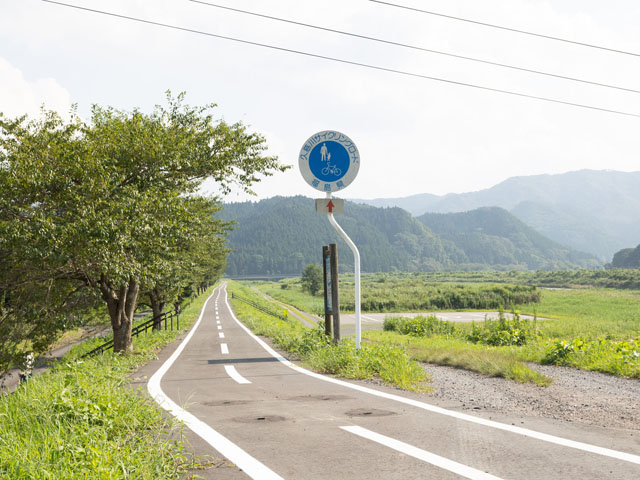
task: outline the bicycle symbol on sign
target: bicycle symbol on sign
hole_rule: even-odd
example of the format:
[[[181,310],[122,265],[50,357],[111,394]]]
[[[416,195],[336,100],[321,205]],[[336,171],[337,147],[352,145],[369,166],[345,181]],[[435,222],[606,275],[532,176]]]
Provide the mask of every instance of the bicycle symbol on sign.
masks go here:
[[[325,143],[323,144],[320,151],[321,153],[321,161],[328,163],[321,171],[322,175],[328,175],[330,174],[337,177],[341,175],[342,173],[341,169],[336,166],[331,164],[331,154],[328,150]]]

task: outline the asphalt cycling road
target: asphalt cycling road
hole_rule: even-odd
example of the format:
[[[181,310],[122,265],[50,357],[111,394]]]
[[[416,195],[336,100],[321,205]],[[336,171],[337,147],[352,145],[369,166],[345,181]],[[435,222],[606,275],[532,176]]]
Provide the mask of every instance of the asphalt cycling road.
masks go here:
[[[216,478],[291,479],[457,479],[548,479],[566,477],[586,479],[639,479],[640,475],[640,439],[631,431],[593,427],[550,420],[500,417],[494,413],[471,415],[457,411],[454,406],[439,405],[426,394],[407,392],[366,382],[348,382],[310,372],[288,361],[261,339],[255,336],[236,319],[228,303],[226,290],[223,284],[209,298],[198,321],[181,343],[173,346],[147,368],[155,371],[147,384],[150,394],[165,409],[182,420],[197,436],[195,443],[198,452],[226,458],[242,470],[215,471]]]

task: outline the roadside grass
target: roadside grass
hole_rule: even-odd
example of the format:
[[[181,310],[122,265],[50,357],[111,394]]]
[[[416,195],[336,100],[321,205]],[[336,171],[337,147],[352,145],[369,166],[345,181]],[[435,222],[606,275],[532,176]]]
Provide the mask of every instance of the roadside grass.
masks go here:
[[[337,346],[327,338],[321,325],[313,329],[306,328],[299,322],[292,319],[285,321],[275,318],[253,308],[245,303],[231,299],[235,313],[254,333],[271,338],[278,346],[302,361],[303,364],[316,371],[353,379],[379,378],[388,384],[415,391],[428,391],[428,376],[416,362],[412,361],[403,346],[379,344],[363,345],[358,352],[352,340],[342,340]],[[229,280],[228,287],[229,291],[268,307],[269,302],[247,286]]]
[[[441,336],[421,337],[414,337],[393,332],[367,330],[364,335],[368,341],[392,345],[404,345],[412,359],[423,362],[455,367],[494,377],[501,377],[523,383],[533,383],[540,386],[547,386],[552,383],[551,379],[527,366],[512,349],[489,347],[484,345],[472,344],[458,338]]]
[[[196,465],[180,439],[180,428],[177,422],[167,419],[158,406],[143,392],[129,388],[130,374],[155,357],[157,351],[175,339],[180,332],[161,331],[144,334],[134,339],[135,353],[124,355],[108,352],[95,358],[78,360],[82,354],[106,339],[95,339],[74,347],[65,358],[49,371],[19,386],[14,394],[0,398],[0,477],[14,480],[31,479],[178,479]],[[185,306],[181,315],[182,331],[186,330],[196,319],[210,291]]]
[[[264,293],[280,301],[296,307],[305,312],[317,315],[324,315],[324,302],[322,292],[317,296],[312,296],[307,293],[302,291],[300,282],[291,279],[287,279],[279,283],[271,282],[254,282],[255,287]],[[287,288],[282,288],[284,286]]]
[[[449,365],[493,375],[500,364],[504,378],[526,377],[531,374],[521,368],[527,364],[501,360],[505,351],[508,358],[524,362],[565,365],[581,369],[596,371],[640,379],[640,291],[597,288],[542,290],[540,302],[505,307],[548,320],[510,325],[501,329],[499,321],[468,324],[459,323],[451,328],[453,335],[443,335],[443,326],[435,323],[418,325],[408,321],[404,327],[407,334],[425,339],[421,354],[409,348],[410,355],[417,360]],[[371,274],[363,285],[363,290],[378,282],[386,288],[374,290],[383,296],[394,295],[393,286],[401,286],[400,293],[405,294],[412,277],[419,279],[414,288],[418,289],[426,280],[438,278],[447,279],[447,275],[411,274]],[[277,283],[261,284],[260,288],[277,298],[280,291],[288,292],[291,303],[304,310],[309,305],[308,294],[301,291],[294,280],[289,279],[287,288],[282,290]],[[459,281],[468,277],[471,281],[482,282],[493,279],[492,275],[455,274],[454,278]],[[348,277],[344,283],[348,293],[350,286]],[[485,352],[497,352],[494,358]],[[574,281],[578,274],[569,276]],[[477,355],[478,349],[482,350],[482,356]],[[512,281],[514,276],[504,274]],[[429,349],[433,350],[431,354],[424,353]],[[588,277],[587,272],[579,275]],[[541,384],[534,377],[533,382]]]

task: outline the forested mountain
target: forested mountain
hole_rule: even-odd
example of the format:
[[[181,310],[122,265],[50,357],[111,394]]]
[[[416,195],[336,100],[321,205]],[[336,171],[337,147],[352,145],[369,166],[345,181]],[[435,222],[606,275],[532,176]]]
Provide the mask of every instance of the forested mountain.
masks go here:
[[[424,194],[394,199],[357,200],[361,202],[374,205],[400,206],[414,215],[421,215],[426,212],[445,213],[467,211],[486,206],[497,206],[508,210],[534,229],[555,241],[572,248],[594,254],[602,260],[611,258],[616,251],[627,245],[640,243],[640,217],[637,213],[640,208],[640,172],[625,172],[582,170],[563,174],[512,177],[488,189],[473,192],[440,196]]]
[[[452,261],[464,269],[479,269],[488,265],[501,270],[518,269],[548,270],[555,269],[572,269],[577,265],[596,268],[601,265],[592,255],[573,250],[557,243],[542,235],[502,208],[494,207],[483,207],[469,212],[442,214],[429,212],[417,218],[442,239]]]
[[[523,225],[518,229],[507,229],[508,217],[521,224],[506,211],[498,209],[490,209],[482,214],[482,221],[490,221],[495,215],[501,218],[495,222],[503,226],[491,232],[464,232],[468,244],[453,241],[455,226],[442,227],[443,236],[436,235],[425,225],[400,208],[378,208],[345,201],[345,214],[336,216],[340,224],[358,246],[362,261],[362,270],[366,272],[389,271],[429,271],[465,268],[506,268],[513,269],[540,268],[574,268],[597,264],[594,258],[557,245]],[[292,197],[276,197],[258,202],[229,203],[219,215],[226,220],[237,220],[236,228],[228,235],[228,245],[233,251],[228,258],[227,275],[276,274],[299,274],[307,263],[321,263],[321,246],[334,242],[338,243],[340,263],[342,271],[350,271],[353,267],[353,254],[329,224],[325,216],[316,213],[313,200],[302,196]],[[483,242],[484,258],[476,253],[471,245],[475,242]],[[525,255],[522,250],[529,245],[535,245],[535,253]],[[513,237],[501,239],[499,230]],[[545,257],[545,248],[549,248],[549,255]]]
[[[617,252],[613,257],[611,264],[611,268],[635,269],[640,268],[640,244],[636,248],[629,248],[623,249]]]
[[[321,246],[337,242],[342,270],[351,270],[353,266],[353,256],[350,250],[327,221],[326,216],[316,214],[314,200],[301,196],[291,197],[275,197],[255,203],[249,202],[227,204],[221,214],[224,219],[238,219],[236,227],[228,236],[228,246],[234,251],[229,255],[227,275],[236,275],[279,273],[301,274],[304,265],[311,263],[321,263]],[[448,265],[448,258],[439,239],[405,211],[399,208],[383,209],[345,202],[345,214],[337,216],[339,223],[357,245],[361,256],[362,270],[369,272],[397,270],[404,271],[431,271],[441,269]]]

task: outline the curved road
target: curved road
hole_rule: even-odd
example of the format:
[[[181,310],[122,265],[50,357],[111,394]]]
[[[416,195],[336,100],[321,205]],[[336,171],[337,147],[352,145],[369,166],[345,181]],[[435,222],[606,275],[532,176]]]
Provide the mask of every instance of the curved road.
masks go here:
[[[457,479],[546,479],[566,477],[586,479],[640,479],[640,440],[634,431],[603,429],[548,420],[506,418],[484,415],[473,416],[433,404],[429,396],[358,382],[347,382],[307,371],[287,361],[260,339],[252,335],[233,315],[224,285],[215,289],[190,333],[149,380],[148,391],[163,407],[180,418],[199,436],[198,451],[225,457],[243,470],[230,472],[228,478],[287,479]],[[157,368],[160,362],[155,362],[147,368]]]

